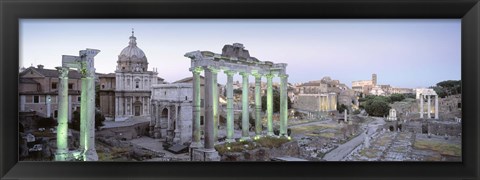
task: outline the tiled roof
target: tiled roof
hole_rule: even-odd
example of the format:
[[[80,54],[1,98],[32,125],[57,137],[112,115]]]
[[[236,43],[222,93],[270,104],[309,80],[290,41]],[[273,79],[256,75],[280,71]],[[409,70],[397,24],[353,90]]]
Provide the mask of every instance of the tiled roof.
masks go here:
[[[21,74],[20,72],[20,76],[22,76],[31,70],[33,70],[41,74],[46,77],[54,77],[58,78],[59,76],[59,74],[57,70],[53,69],[43,69],[32,67],[30,67],[24,71]],[[81,74],[78,71],[74,70],[70,70],[69,73],[69,78],[72,79],[79,79],[81,78]]]

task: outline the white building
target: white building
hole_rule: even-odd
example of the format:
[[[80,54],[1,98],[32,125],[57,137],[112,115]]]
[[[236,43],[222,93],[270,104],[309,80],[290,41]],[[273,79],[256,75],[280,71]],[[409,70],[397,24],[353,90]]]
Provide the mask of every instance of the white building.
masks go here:
[[[117,66],[115,73],[115,121],[122,121],[134,116],[142,116],[149,117],[151,86],[158,83],[157,72],[153,71],[148,71],[148,63],[147,58],[143,51],[137,46],[136,39],[132,30],[132,36],[128,39],[130,39],[129,45],[123,49],[118,57]]]

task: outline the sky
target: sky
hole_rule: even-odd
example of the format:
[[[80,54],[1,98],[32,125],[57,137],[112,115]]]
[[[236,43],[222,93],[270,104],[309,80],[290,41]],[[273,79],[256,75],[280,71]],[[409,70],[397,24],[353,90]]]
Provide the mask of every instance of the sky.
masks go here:
[[[377,73],[378,84],[389,84],[394,87],[416,88],[432,86],[443,80],[461,80],[461,19],[411,19],[407,20],[375,19],[354,20],[344,19],[281,20],[263,19],[126,19],[45,19],[21,19],[20,24],[20,68],[40,64],[51,70],[60,65],[62,55],[78,55],[79,51],[88,48],[98,49],[101,51],[95,58],[96,73],[114,73],[119,53],[127,46],[133,27],[137,41],[137,46],[144,51],[149,63],[149,70],[157,68],[160,77],[170,82],[193,76],[190,71],[190,58],[183,57],[185,53],[198,50],[215,52],[220,54],[224,44],[242,43],[252,56],[262,61],[271,61],[275,63],[288,63],[287,71],[289,83],[298,83],[321,79],[326,76],[336,79],[350,87],[354,80],[370,80],[372,73]],[[219,72],[218,83],[226,84],[226,75]],[[233,79],[241,81],[241,75],[235,75]],[[253,82],[255,78],[251,77],[249,81]],[[278,78],[273,79],[278,82]]]

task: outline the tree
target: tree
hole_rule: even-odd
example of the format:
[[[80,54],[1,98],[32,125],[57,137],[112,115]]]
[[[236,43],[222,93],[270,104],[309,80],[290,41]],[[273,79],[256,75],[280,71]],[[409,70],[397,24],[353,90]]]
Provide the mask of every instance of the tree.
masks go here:
[[[378,116],[382,117],[388,114],[390,109],[389,102],[382,98],[375,98],[365,102],[364,107],[365,107],[365,111],[370,115],[374,116]]]
[[[461,92],[461,80],[449,80],[445,81],[442,81],[436,84],[436,86],[433,86],[429,88],[435,89],[434,90],[440,98],[451,95],[460,94]]]
[[[274,89],[272,92],[273,96],[273,113],[279,112],[280,108],[280,94],[278,90]],[[262,111],[264,111],[265,112],[267,108],[267,98],[266,94],[261,98],[262,106]],[[287,108],[290,109],[292,104],[291,98],[287,96]]]
[[[390,102],[394,102],[401,101],[405,99],[405,96],[402,94],[393,94],[388,98],[390,98]]]
[[[69,125],[69,126],[71,129],[80,130],[80,112],[78,111],[74,111],[73,114],[71,122]],[[103,114],[101,112],[97,111],[96,110],[95,117],[95,129],[100,129],[98,128],[104,125],[105,118]]]
[[[337,107],[339,108],[337,108],[339,113],[342,113],[346,110],[348,110],[348,107],[346,105],[342,104],[339,105],[337,102]]]

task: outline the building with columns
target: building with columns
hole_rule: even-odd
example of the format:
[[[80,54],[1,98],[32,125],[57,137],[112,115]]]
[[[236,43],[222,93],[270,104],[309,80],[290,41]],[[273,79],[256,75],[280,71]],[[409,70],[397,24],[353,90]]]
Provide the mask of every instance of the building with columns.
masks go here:
[[[272,83],[274,77],[280,77],[280,135],[287,136],[287,123],[288,109],[287,96],[288,76],[286,73],[286,68],[287,64],[283,63],[275,64],[269,61],[262,61],[250,56],[249,52],[244,48],[243,44],[235,43],[232,45],[224,45],[221,55],[208,51],[195,51],[184,54],[191,59],[191,66],[190,70],[193,74],[193,123],[192,144],[190,145],[192,158],[194,160],[206,161],[219,160],[218,152],[214,148],[214,144],[218,139],[219,98],[217,80],[217,76],[221,74],[227,75],[227,84],[226,88],[227,98],[227,114],[226,141],[229,142],[235,141],[234,136],[233,107],[233,75],[242,75],[242,131],[241,140],[247,140],[251,139],[249,132],[249,89],[248,85],[249,76],[255,76],[255,104],[254,109],[255,115],[255,132],[256,136],[269,135],[273,136],[273,90]],[[267,81],[267,133],[262,133],[261,114],[261,79],[265,77]],[[201,143],[200,109],[200,74],[204,71],[205,83],[205,109],[204,144]]]
[[[117,121],[123,121],[135,116],[150,117],[150,106],[151,86],[155,84],[163,83],[163,79],[157,77],[158,74],[156,70],[152,71],[148,71],[148,62],[145,53],[137,45],[136,38],[132,30],[132,34],[129,38],[129,45],[123,49],[118,56],[117,64],[115,73],[100,75],[100,111],[108,117],[113,118]]]
[[[439,119],[439,109],[438,96],[436,92],[432,89],[428,89],[424,88],[425,89],[416,89],[416,98],[418,99],[419,103],[419,110],[420,118],[422,118],[431,119],[433,114],[435,119]],[[432,98],[434,98],[434,100],[432,103]]]

